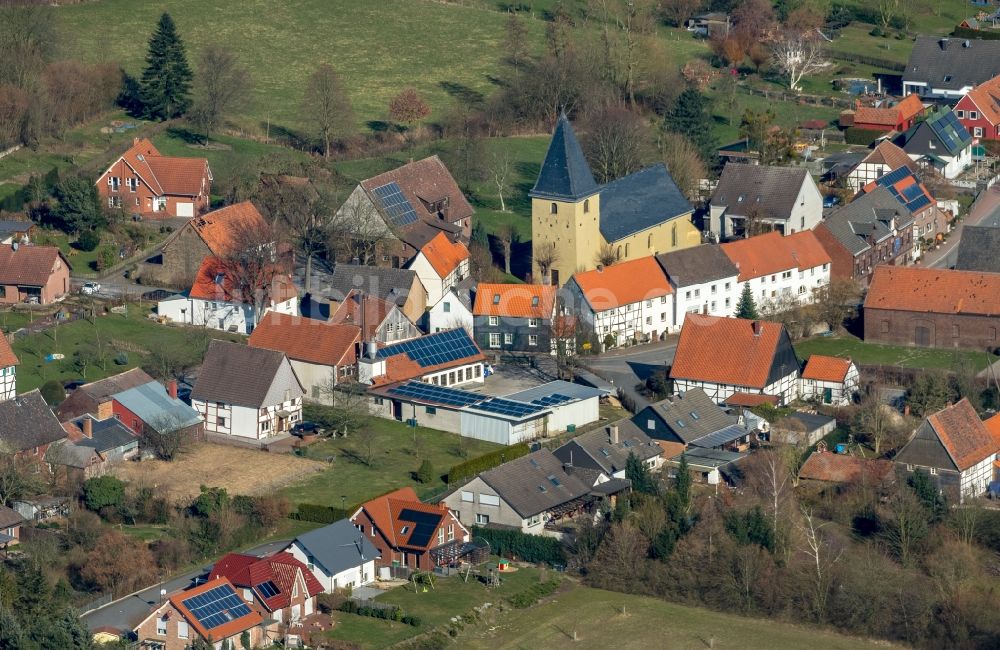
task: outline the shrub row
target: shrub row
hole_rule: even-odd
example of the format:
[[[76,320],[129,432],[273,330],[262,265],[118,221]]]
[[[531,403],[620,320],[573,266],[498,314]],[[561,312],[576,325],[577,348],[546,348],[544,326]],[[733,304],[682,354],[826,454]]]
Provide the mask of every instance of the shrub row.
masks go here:
[[[390,605],[378,606],[361,604],[352,600],[347,600],[338,608],[342,612],[385,620],[390,620],[400,622],[415,627],[421,625],[421,621],[418,616],[404,614],[402,609],[395,605]]]
[[[316,504],[302,503],[297,505],[297,511],[292,514],[290,518],[299,520],[325,524],[333,523],[349,516],[350,511],[335,507]]]
[[[538,583],[525,590],[507,598],[507,602],[516,608],[529,608],[543,598],[553,593],[560,586],[560,580],[557,578],[542,583]]]
[[[966,39],[995,40],[1000,40],[1000,32],[997,32],[989,30],[979,30],[961,27],[956,27],[952,35],[957,38]]]
[[[453,484],[464,479],[469,478],[507,462],[526,455],[531,452],[528,443],[520,443],[479,456],[454,465],[448,472],[448,483]]]
[[[554,538],[525,534],[518,530],[473,527],[473,536],[482,538],[489,542],[492,553],[500,556],[509,557],[514,556],[523,561],[536,563],[565,564],[564,550],[561,542]]]

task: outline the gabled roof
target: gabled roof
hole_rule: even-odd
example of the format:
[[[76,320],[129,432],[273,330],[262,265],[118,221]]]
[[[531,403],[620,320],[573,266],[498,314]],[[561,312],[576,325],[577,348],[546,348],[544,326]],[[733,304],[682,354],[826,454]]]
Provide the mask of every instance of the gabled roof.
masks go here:
[[[659,163],[610,182],[600,188],[600,231],[606,241],[613,242],[679,217],[690,214],[694,209],[676,184],[663,163]]]
[[[0,285],[43,286],[47,283],[57,262],[60,261],[68,267],[70,266],[58,248],[53,246],[21,245],[0,245]]]
[[[1000,73],[998,75],[980,84],[971,90],[966,96],[974,103],[982,118],[994,125],[1000,124]]]
[[[967,399],[964,398],[957,403],[927,417],[926,421],[931,427],[959,471],[963,471],[997,453],[1000,448],[996,440]],[[899,456],[903,456],[902,449]]]
[[[671,282],[679,288],[729,278],[734,278],[739,275],[739,271],[719,245],[704,244],[688,248],[660,254],[655,257]]]
[[[811,229],[783,236],[775,231],[749,238],[731,241],[720,245],[722,250],[729,258],[739,271],[739,280],[744,281],[793,269],[803,270],[830,263],[830,257]]]
[[[842,246],[855,256],[870,248],[869,238],[876,243],[892,235],[892,230],[889,225],[894,220],[897,232],[913,223],[913,214],[897,200],[887,188],[878,185],[870,191],[862,194],[849,203],[830,213],[819,226],[828,230]]]
[[[921,267],[880,265],[875,268],[865,302],[865,309],[885,309],[923,313],[968,314],[991,316],[1000,315],[1000,274]]]
[[[18,395],[11,399],[0,402],[0,453],[15,453],[42,446],[67,437],[67,434],[37,389]]]
[[[219,577],[187,590],[174,593],[169,598],[170,603],[194,629],[202,638],[225,639],[261,624],[263,620],[262,615],[246,603],[227,579],[223,577]],[[211,603],[233,603],[235,609],[223,609]],[[199,596],[207,596],[203,599],[191,600]],[[218,614],[211,616],[218,609]]]
[[[206,176],[211,180],[211,173],[208,167],[208,161],[204,158],[170,157],[163,156],[147,138],[136,138],[131,148],[124,153],[121,157],[150,188],[158,195],[198,196],[202,189],[202,181]]]
[[[208,580],[220,577],[226,578],[236,587],[252,589],[269,611],[273,612],[290,606],[295,584],[301,575],[309,598],[325,591],[323,585],[317,580],[307,566],[285,551],[264,558],[236,553],[228,553],[218,560],[213,566]]]
[[[440,232],[421,248],[421,252],[440,278],[444,279],[459,266],[461,262],[469,258],[469,250],[463,243],[451,241],[444,233]]]
[[[368,501],[361,506],[393,547],[421,550],[427,550],[436,546],[436,538],[433,533],[446,517],[452,517],[446,506],[436,506],[420,502],[412,487],[405,487]]]
[[[0,335],[0,367],[6,367],[19,365],[20,361],[12,349],[5,335]]]
[[[238,203],[227,206],[190,220],[185,226],[191,228],[201,238],[212,253],[217,256],[224,256],[230,253],[234,247],[240,244],[239,239],[242,233],[259,231],[268,229],[268,224],[252,202],[248,201]]]
[[[388,222],[404,230],[420,222],[429,223],[441,221],[451,224],[471,217],[474,211],[445,165],[436,154],[427,158],[409,163],[374,177],[361,181],[362,188],[366,191]],[[402,223],[392,215],[397,215],[395,205],[403,205],[407,214],[411,209],[414,220],[404,219]],[[431,209],[436,204],[446,200],[446,204],[440,213]]]
[[[1000,73],[1000,42],[993,40],[965,39],[929,36],[918,36],[916,40],[903,73],[903,81],[908,82],[924,82],[928,87],[956,91],[966,87],[973,87],[995,76]]]
[[[955,266],[957,270],[1000,273],[1000,228],[991,226],[983,226],[963,225]]]
[[[815,451],[809,456],[799,471],[798,475],[800,479],[812,480],[845,484],[865,483],[870,484],[881,483],[890,477],[893,471],[893,462],[885,460],[861,458],[849,455]]]
[[[0,528],[8,528],[18,525],[24,521],[23,517],[14,510],[0,503]]]
[[[679,438],[687,443],[738,424],[738,418],[727,413],[721,408],[700,388],[694,388],[672,398],[668,398],[652,404],[647,407]],[[640,410],[631,420],[641,427],[646,426],[643,420],[647,419]]]
[[[352,291],[359,290],[369,295],[390,301],[399,306],[404,305],[417,276],[413,270],[350,264],[337,264],[331,273],[325,278],[329,282],[324,286],[313,287],[313,292],[338,302],[343,301]]]
[[[350,324],[358,327],[365,326],[361,337],[366,341],[374,340],[379,329],[393,310],[398,308],[395,304],[377,297],[368,295],[360,291],[352,291],[329,317],[329,323],[335,323]],[[406,318],[401,312],[401,317]]]
[[[624,419],[607,426],[589,431],[573,438],[553,452],[563,462],[572,465],[584,459],[572,454],[585,453],[609,475],[624,470],[629,455],[634,454],[641,462],[661,454],[663,449],[629,419]],[[617,427],[618,442],[613,442],[612,427]]]
[[[137,436],[117,418],[109,417],[103,420],[99,420],[88,414],[75,419],[63,425],[71,425],[74,429],[73,433],[64,428],[73,440],[72,444],[78,447],[90,448],[101,454],[121,448],[129,446],[138,442]],[[83,420],[90,420],[92,434],[90,438],[83,435]]]
[[[897,103],[891,106],[875,107],[862,106],[855,111],[854,123],[875,124],[886,126],[891,128],[902,122],[908,121],[920,114],[923,110],[923,105],[918,95],[910,94]]]
[[[332,576],[345,570],[359,566],[380,557],[378,549],[371,543],[369,537],[360,532],[349,519],[342,519],[327,526],[309,531],[298,536],[294,541],[307,555],[313,558],[315,563],[322,567],[326,574]]]
[[[672,288],[664,272],[653,256],[627,261],[623,261],[601,269],[576,273],[573,278],[592,310],[598,312],[672,294]]]
[[[236,284],[236,280],[224,261],[214,256],[206,256],[202,261],[189,293],[190,297],[196,299],[244,304],[244,294]],[[290,276],[281,272],[277,264],[271,272],[269,299],[271,303],[282,303],[297,297],[297,290]]]
[[[529,194],[532,198],[540,198],[575,202],[597,193],[600,189],[596,182],[572,127],[564,111],[559,117],[536,182]]]
[[[879,164],[887,166],[891,169],[897,169],[901,167],[909,167],[911,170],[916,168],[914,161],[907,155],[905,151],[895,144],[887,139],[881,141],[869,154],[858,163],[858,166],[865,164]],[[907,97],[916,97],[916,95],[910,95]]]
[[[527,518],[544,512],[589,494],[591,488],[577,477],[566,472],[560,460],[549,449],[541,449],[479,474],[479,478],[496,491],[497,495],[515,510],[521,518]]]
[[[942,109],[917,123],[907,131],[894,140],[910,155],[932,156],[939,159],[943,156],[957,156],[972,144],[972,137],[968,130],[958,121],[954,113],[949,110]]]
[[[672,378],[761,389],[781,377],[798,370],[799,364],[784,326],[780,323],[711,316],[698,314],[688,314],[684,320],[671,371]]]
[[[202,417],[191,407],[178,398],[171,397],[163,386],[157,382],[150,382],[113,395],[114,399],[130,411],[136,414],[147,425],[161,434],[172,432],[198,424]]]
[[[819,355],[814,354],[809,357],[802,373],[802,378],[820,381],[835,382],[843,382],[852,363],[850,359]]]
[[[140,368],[134,368],[121,373],[83,385],[77,389],[96,401],[100,401],[134,387],[156,381]]]
[[[495,316],[521,318],[536,318],[546,320],[553,317],[557,289],[554,285],[478,283],[473,311],[475,316]]]
[[[341,366],[354,364],[356,360],[356,347],[361,341],[361,332],[359,327],[349,324],[330,323],[304,317],[287,315],[269,311],[255,328],[248,340],[248,346],[282,352],[290,359],[326,366]]]
[[[786,219],[790,216],[803,184],[811,182],[808,171],[801,167],[781,167],[729,162],[724,168],[718,184],[710,200],[711,206],[726,206],[728,213],[734,215],[746,215],[749,210],[756,209],[761,217],[768,219]]]
[[[883,187],[889,190],[894,199],[913,214],[919,214],[936,206],[936,201],[926,187],[915,174],[910,167],[901,167],[883,175],[862,188],[862,192],[867,193],[878,187]]]
[[[210,342],[199,374],[191,395],[192,399],[204,401],[215,401],[234,405],[257,408],[283,402],[287,393],[289,398],[301,397],[304,392],[283,353],[215,339]]]
[[[374,379],[377,385],[400,382],[448,368],[462,366],[484,360],[485,356],[465,329],[458,328],[426,335],[418,338],[383,346],[377,350],[377,356],[386,360],[385,375]]]

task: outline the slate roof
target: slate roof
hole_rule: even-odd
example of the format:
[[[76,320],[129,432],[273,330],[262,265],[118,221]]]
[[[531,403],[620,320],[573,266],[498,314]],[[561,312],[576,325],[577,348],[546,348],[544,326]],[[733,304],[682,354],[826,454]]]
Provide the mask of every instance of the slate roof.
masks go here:
[[[803,379],[832,382],[843,382],[852,363],[850,359],[828,356],[814,354],[809,357],[801,375]]]
[[[542,449],[479,474],[480,478],[496,491],[497,495],[506,502],[523,518],[531,517],[589,494],[591,488],[577,477],[567,473],[563,467],[562,463],[549,449]]]
[[[374,340],[379,329],[393,309],[398,309],[395,304],[377,297],[367,295],[360,291],[352,291],[330,316],[329,323],[355,326],[359,328],[364,325],[365,330],[362,334],[362,339],[366,341]]]
[[[642,461],[658,456],[662,453],[661,447],[630,419],[623,419],[607,426],[589,431],[573,438],[553,452],[562,462],[573,464],[582,459],[574,454],[585,453],[609,475],[624,470],[630,452]],[[611,427],[618,427],[618,442],[613,444],[611,436]]]
[[[287,552],[280,552],[263,558],[236,553],[228,553],[218,560],[213,566],[208,580],[224,576],[234,585],[241,588],[251,588],[269,611],[273,612],[290,606],[292,594],[299,574],[303,577],[308,595],[312,597],[324,591],[324,587],[314,576],[307,566]],[[272,595],[260,587],[270,581],[278,591]]]
[[[937,113],[930,115],[924,120],[917,123],[895,140],[908,154],[913,155],[931,156],[939,158],[944,155],[955,157],[972,144],[972,137],[968,130],[958,121],[950,110],[941,109]],[[949,141],[945,142],[939,135],[935,127],[942,120],[950,122],[954,119],[954,124],[942,124],[937,126],[949,135]],[[931,140],[937,143],[930,149]],[[925,133],[926,139],[919,136]]]
[[[783,236],[775,231],[745,239],[737,239],[720,245],[722,250],[739,272],[738,280],[744,281],[793,269],[803,270],[830,263],[831,259],[811,229]]]
[[[314,563],[322,567],[325,573],[331,576],[379,557],[379,551],[370,541],[368,537],[361,533],[349,519],[342,519],[327,526],[309,531],[298,536],[295,541],[307,555],[315,559]]]
[[[1000,273],[1000,227],[964,225],[959,243],[955,269],[959,270],[996,273]]]
[[[409,269],[401,269],[349,264],[337,264],[326,278],[329,284],[313,288],[313,292],[341,303],[353,290],[360,290],[368,294],[392,302],[398,306],[404,305],[410,290],[417,276],[415,272]]]
[[[68,268],[70,266],[56,246],[17,245],[16,251],[13,245],[0,246],[0,285],[43,286],[48,282],[57,260],[61,260]]]
[[[655,257],[675,286],[682,287],[735,277],[739,276],[739,271],[719,245],[704,244],[685,249],[660,254]]]
[[[361,186],[369,195],[376,206],[380,206],[380,202],[374,195],[373,190],[394,181],[419,218],[415,225],[441,221],[451,224],[471,217],[474,211],[445,165],[436,154],[427,158],[409,163],[374,177],[361,181]],[[429,211],[429,205],[446,198],[448,205],[441,220],[437,212]],[[420,249],[429,238],[416,247]],[[404,232],[411,227],[403,227]]]
[[[988,316],[1000,316],[1000,275],[989,273],[920,267],[904,267],[880,265],[875,268],[869,290],[864,303],[865,309],[883,309],[925,313],[958,314],[972,314]]]
[[[819,226],[828,230],[852,255],[856,256],[870,248],[869,237],[876,243],[893,235],[888,223],[894,219],[897,232],[913,223],[913,215],[905,206],[898,202],[887,188],[880,186],[860,195],[849,203],[830,213]]]
[[[361,331],[359,327],[349,324],[330,323],[304,317],[287,315],[269,311],[255,328],[248,340],[248,346],[282,352],[290,359],[327,366],[352,365],[356,360],[356,346],[361,340]]]
[[[911,169],[907,168],[894,170],[867,184],[861,191],[867,193],[878,187],[886,187],[898,202],[916,215],[934,208],[936,201],[924,184]]]
[[[856,457],[850,455],[816,451],[809,456],[799,471],[798,478],[803,479],[846,484],[851,484],[864,482],[869,484],[882,482],[889,478],[894,470],[892,461]]]
[[[268,405],[272,390],[280,371],[287,360],[283,353],[220,340],[212,340],[209,345],[197,380],[192,390],[191,398],[203,401],[216,401],[235,405],[257,408]],[[290,385],[277,387],[282,394],[287,387],[292,398],[300,397],[305,393],[292,372]]]
[[[680,439],[688,443],[731,426],[738,424],[738,418],[728,414],[722,409],[700,388],[693,388],[680,395],[651,404],[648,408]],[[648,419],[641,410],[631,420],[641,428],[644,424],[643,420]]]
[[[679,217],[690,214],[693,208],[676,184],[663,163],[659,163],[608,183],[600,189],[600,231],[606,242],[613,242]]]
[[[523,284],[478,283],[473,310],[475,316],[496,316],[520,318],[533,318],[548,320],[552,319],[558,287],[551,285]]]
[[[600,189],[593,176],[580,145],[564,111],[558,120],[534,187],[528,194],[533,198],[541,198],[575,202],[597,193]]]
[[[18,525],[25,520],[14,510],[4,505],[0,504],[0,528],[8,528]]]
[[[764,219],[787,219],[791,213],[803,184],[809,181],[808,172],[805,168],[769,166],[730,162],[724,168],[718,184],[710,200],[711,206],[726,206],[728,214],[744,216],[751,207],[756,208]]]
[[[0,402],[0,453],[15,453],[42,446],[66,438],[67,434],[37,389],[18,395],[12,399]]]
[[[572,279],[580,289],[583,296],[594,312],[598,312],[640,302],[659,298],[671,294],[673,290],[663,270],[654,257],[650,256],[628,261],[624,261],[596,270],[577,272]]]
[[[990,79],[1000,73],[1000,42],[993,40],[965,39],[930,36],[925,35],[917,37],[903,73],[903,81],[908,82],[924,82],[930,87],[957,91],[967,86],[973,87]],[[969,42],[969,48],[963,45]]]
[[[106,452],[125,447],[138,442],[137,436],[120,421],[114,417],[110,417],[103,420],[98,420],[90,415],[85,415],[70,422],[82,432],[83,420],[90,419],[92,428],[92,438],[82,437],[72,442],[75,446],[90,448],[102,454]]]
[[[147,425],[161,434],[168,433],[199,424],[202,418],[193,408],[179,399],[170,396],[164,386],[157,382],[150,382],[113,395],[114,399],[126,408],[134,413]]]

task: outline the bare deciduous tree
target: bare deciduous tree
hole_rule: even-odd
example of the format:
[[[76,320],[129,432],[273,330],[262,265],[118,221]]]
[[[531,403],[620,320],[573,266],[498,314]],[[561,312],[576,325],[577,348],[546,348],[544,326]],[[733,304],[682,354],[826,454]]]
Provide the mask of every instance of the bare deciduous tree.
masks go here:
[[[220,127],[226,114],[239,108],[247,102],[252,88],[252,81],[249,71],[239,60],[236,54],[227,48],[217,43],[211,43],[202,50],[196,64],[196,73],[194,79],[194,104],[191,114],[191,120],[201,131],[207,143],[211,133]]]
[[[748,458],[746,470],[748,484],[753,492],[764,504],[775,534],[776,546],[781,548],[788,539],[786,521],[790,505],[794,497],[792,493],[793,479],[785,449],[795,449],[789,446],[779,449],[762,449]]]
[[[882,30],[887,30],[895,17],[899,14],[903,3],[902,0],[877,0],[876,6]]]
[[[695,145],[685,136],[681,134],[667,131],[663,131],[660,136],[659,146],[661,155],[672,178],[682,192],[689,200],[694,201],[699,197],[700,186],[701,180],[707,177],[707,169]]]
[[[666,21],[676,27],[682,27],[686,21],[698,12],[704,4],[701,0],[660,0],[659,5],[659,11]]]
[[[862,399],[856,415],[857,427],[871,442],[876,455],[880,454],[883,445],[892,432],[891,418],[888,411],[889,407],[882,402],[875,388],[871,387]]]
[[[351,195],[334,215],[328,229],[329,249],[334,252],[336,259],[343,261],[346,256],[346,262],[356,257],[360,264],[370,264],[375,260],[379,247],[393,237],[392,232],[373,203],[368,198],[356,194]]]
[[[606,242],[602,242],[599,247],[595,257],[595,263],[602,266],[607,267],[612,265],[618,261],[617,255],[614,246]]]
[[[801,519],[798,526],[801,539],[799,551],[805,558],[804,574],[808,575],[808,597],[816,621],[822,621],[826,614],[828,601],[833,583],[835,566],[842,559],[843,551],[824,529],[828,522],[819,522],[810,509],[802,508]]]
[[[599,110],[588,116],[584,122],[585,133],[583,139],[584,151],[599,183],[606,183],[638,170],[642,167],[646,146],[649,141],[648,129],[640,117],[632,111],[623,106],[612,105]]]
[[[429,106],[417,90],[411,87],[403,90],[391,99],[389,106],[389,117],[396,122],[409,126],[430,115],[431,110]]]
[[[534,263],[538,267],[542,280],[542,284],[550,284],[551,280],[550,275],[551,268],[559,261],[559,253],[554,242],[544,242],[533,248]]]
[[[32,492],[38,486],[37,475],[34,470],[36,464],[28,459],[18,457],[13,454],[1,454],[0,459],[0,505],[5,505],[14,499]]]
[[[349,96],[339,74],[328,64],[321,64],[308,79],[303,99],[302,112],[304,120],[313,125],[316,134],[323,144],[324,157],[329,158],[332,140],[344,129],[351,127],[354,118]]]
[[[805,33],[784,31],[781,36],[774,41],[772,48],[772,54],[776,65],[780,71],[788,76],[790,89],[794,91],[801,91],[801,80],[806,76],[814,74],[828,68],[832,64],[823,58],[822,42],[813,32]]]
[[[269,216],[280,229],[285,230],[299,253],[304,257],[306,262],[305,269],[304,289],[307,294],[311,287],[313,262],[315,257],[326,249],[329,242],[332,219],[330,213],[331,205],[326,196],[318,191],[308,179],[296,179],[292,181],[279,183],[266,193]]]
[[[911,489],[906,486],[898,486],[895,494],[890,500],[881,518],[883,522],[882,536],[897,559],[905,566],[909,566],[919,545],[928,533],[928,511]]]
[[[493,181],[497,188],[498,197],[501,212],[507,212],[505,200],[505,194],[507,190],[507,182],[510,171],[511,164],[509,152],[505,148],[500,151],[495,152],[492,158],[490,166],[490,171]]]
[[[515,228],[511,224],[507,223],[499,226],[495,233],[495,237],[500,245],[504,260],[504,270],[508,275],[512,272],[510,265],[513,245],[518,241],[518,234]]]
[[[218,258],[218,270],[223,277],[221,290],[231,300],[252,306],[254,314],[254,326],[262,318],[265,308],[269,306],[282,274],[277,258],[277,248],[273,229],[269,224],[263,223],[257,224],[245,223],[234,229],[233,243],[225,253]]]

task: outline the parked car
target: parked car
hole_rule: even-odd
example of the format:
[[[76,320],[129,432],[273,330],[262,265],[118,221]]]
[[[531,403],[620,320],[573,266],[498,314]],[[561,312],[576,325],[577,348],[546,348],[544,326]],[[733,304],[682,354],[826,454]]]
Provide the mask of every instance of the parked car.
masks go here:
[[[823,202],[823,208],[832,208],[839,204],[840,200],[839,196],[831,194],[824,197]]]
[[[96,294],[100,291],[101,287],[100,283],[94,282],[88,282],[83,285],[81,289],[81,293],[85,295],[92,295]]]
[[[307,421],[303,421],[294,425],[291,431],[291,434],[298,437],[302,437],[308,435],[320,435],[325,431],[318,423]]]
[[[64,383],[63,385],[66,392],[68,394],[74,391],[87,383],[89,383],[84,380],[72,380]]]

